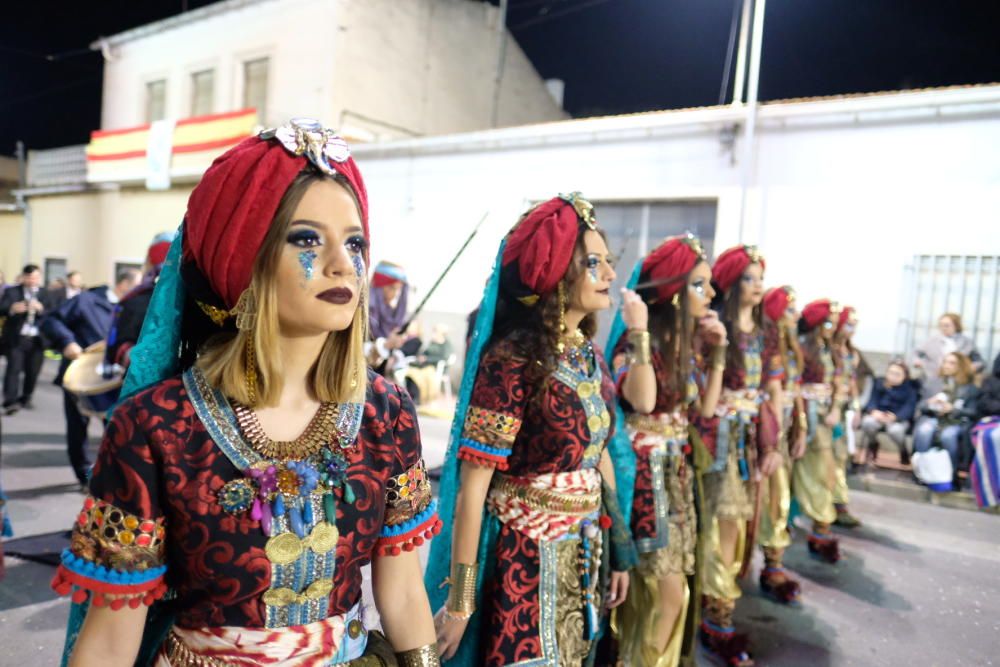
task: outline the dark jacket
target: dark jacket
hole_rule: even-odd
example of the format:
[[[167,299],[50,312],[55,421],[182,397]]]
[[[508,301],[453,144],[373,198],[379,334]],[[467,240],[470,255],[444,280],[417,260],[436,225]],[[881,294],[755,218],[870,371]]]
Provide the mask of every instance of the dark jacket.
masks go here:
[[[43,331],[55,349],[60,351],[73,341],[84,348],[106,338],[111,325],[114,306],[108,297],[108,289],[105,285],[90,289],[67,301],[43,321]],[[61,383],[62,376],[70,361],[64,359],[55,382]]]
[[[905,422],[913,419],[918,397],[918,392],[911,381],[906,381],[896,387],[890,387],[886,385],[884,378],[879,378],[874,384],[870,398],[864,409],[865,413],[877,410],[893,413],[899,422]]]
[[[122,363],[125,352],[131,349],[137,343],[148,308],[151,301],[154,284],[141,285],[124,297],[116,310],[108,337],[108,346],[106,358],[109,362],[126,365]]]
[[[21,285],[14,285],[7,288],[0,299],[0,313],[5,319],[2,333],[0,333],[0,348],[8,349],[18,344],[21,339],[21,330],[28,317],[28,313],[16,314],[11,314],[10,309],[15,303],[25,300],[25,288]],[[36,324],[40,326],[49,308],[45,291],[40,289],[35,295],[35,299],[42,303],[44,309],[41,314],[36,315]]]
[[[921,401],[918,407],[923,414],[937,417],[942,424],[970,422],[975,419],[978,411],[977,407],[979,390],[974,383],[970,382],[956,387],[947,388],[941,390],[948,394],[950,401],[955,407],[951,412],[946,414],[938,413],[930,407],[929,402],[930,397]]]
[[[1000,416],[1000,354],[998,354],[994,361],[991,375],[984,380],[976,402],[977,414],[978,418],[993,416]]]

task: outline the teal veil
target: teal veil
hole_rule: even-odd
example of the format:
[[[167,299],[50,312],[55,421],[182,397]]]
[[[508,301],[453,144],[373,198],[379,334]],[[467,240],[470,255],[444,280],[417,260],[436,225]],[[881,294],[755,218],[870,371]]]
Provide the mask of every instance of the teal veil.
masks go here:
[[[615,473],[617,499],[626,524],[630,524],[636,474],[636,456],[626,430],[624,412],[616,400],[615,418],[616,424],[614,435],[607,445]],[[620,308],[615,315],[604,350],[608,367],[613,369],[613,359],[615,347],[627,329]],[[638,284],[642,266],[641,257],[634,267],[626,287],[631,290]]]
[[[439,514],[443,524],[441,532],[431,543],[430,556],[425,574],[425,583],[433,612],[444,606],[448,588],[441,586],[451,571],[451,550],[455,505],[460,485],[458,451],[466,413],[468,409],[482,352],[492,335],[505,241],[500,246],[476,319],[465,360],[462,380],[450,433],[448,446],[439,491]],[[495,565],[494,547],[500,528],[499,521],[484,509],[477,560],[481,567],[476,584],[476,599],[480,600],[484,581],[492,578]],[[447,664],[474,667],[480,664],[480,640],[483,629],[482,621],[483,611],[478,609],[470,619],[458,651]]]
[[[131,363],[124,381],[118,404],[154,384],[179,373],[179,353],[181,338],[181,326],[185,295],[180,273],[183,225],[173,240],[152,297],[137,343],[131,353]],[[146,624],[136,665],[150,665],[159,647],[173,623],[173,616],[167,602],[159,601],[148,608]],[[89,599],[83,603],[71,603],[61,667],[66,667],[81,629],[89,607]]]

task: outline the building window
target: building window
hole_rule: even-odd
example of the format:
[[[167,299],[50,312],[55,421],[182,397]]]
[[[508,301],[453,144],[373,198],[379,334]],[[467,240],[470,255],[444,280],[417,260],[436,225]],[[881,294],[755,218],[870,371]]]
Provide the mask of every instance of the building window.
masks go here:
[[[63,258],[44,258],[44,285],[47,286],[55,280],[60,279],[65,280],[67,273],[67,261]]]
[[[151,81],[146,83],[146,122],[149,123],[166,118],[166,80]]]
[[[266,119],[266,109],[269,61],[267,57],[244,62],[243,71],[244,79],[243,84],[243,108],[256,108],[258,121],[264,123]]]
[[[214,70],[206,70],[204,71],[194,72],[191,76],[191,116],[193,117],[211,114],[213,110],[214,94]]]

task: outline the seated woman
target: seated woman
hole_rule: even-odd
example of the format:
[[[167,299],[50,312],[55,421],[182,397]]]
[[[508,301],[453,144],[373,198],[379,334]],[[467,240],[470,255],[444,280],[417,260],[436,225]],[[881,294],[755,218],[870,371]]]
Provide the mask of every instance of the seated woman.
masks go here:
[[[915,412],[918,399],[918,393],[909,377],[909,371],[902,358],[894,358],[888,365],[885,376],[874,384],[870,398],[864,409],[861,426],[867,442],[866,460],[870,462],[876,459],[879,447],[877,437],[880,432],[885,432],[896,445],[900,452],[901,461],[907,453],[905,439]]]
[[[993,363],[991,375],[984,379],[978,395],[976,403],[977,412],[976,419],[981,419],[1000,416],[1000,354],[998,354]]]
[[[942,385],[939,371],[945,356],[952,352],[958,352],[968,357],[975,373],[983,369],[983,359],[975,348],[973,339],[964,333],[961,317],[958,313],[946,313],[938,319],[938,332],[934,333],[914,351],[913,367],[923,376],[923,397],[927,398],[941,390]]]
[[[959,448],[963,430],[969,426],[976,413],[976,404],[977,389],[973,382],[974,374],[970,358],[956,351],[945,355],[940,368],[943,389],[919,404],[923,416],[918,420],[914,432],[914,452],[923,452],[928,451],[934,442],[935,433],[939,434],[941,446],[947,450],[952,460],[953,469],[957,470],[959,463]]]

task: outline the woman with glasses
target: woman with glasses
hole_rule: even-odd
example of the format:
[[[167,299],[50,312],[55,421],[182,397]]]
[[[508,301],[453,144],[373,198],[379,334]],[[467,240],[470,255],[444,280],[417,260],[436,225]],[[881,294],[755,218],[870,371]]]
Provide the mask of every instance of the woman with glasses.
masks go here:
[[[624,306],[612,329],[608,347],[613,350],[613,365],[624,418],[612,447],[621,504],[631,510],[630,524],[639,554],[639,563],[631,582],[631,592],[617,618],[617,636],[623,664],[653,667],[674,667],[680,662],[696,560],[697,522],[695,502],[695,477],[690,456],[689,423],[699,416],[713,417],[722,382],[722,363],[714,364],[706,375],[702,367],[699,341],[725,351],[727,332],[709,306],[712,297],[711,270],[696,236],[686,235],[667,239],[635,267],[630,283],[637,291],[624,291]]]

